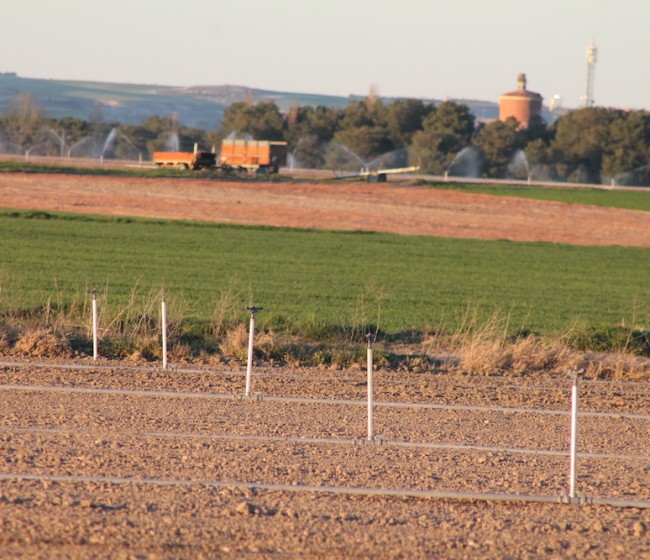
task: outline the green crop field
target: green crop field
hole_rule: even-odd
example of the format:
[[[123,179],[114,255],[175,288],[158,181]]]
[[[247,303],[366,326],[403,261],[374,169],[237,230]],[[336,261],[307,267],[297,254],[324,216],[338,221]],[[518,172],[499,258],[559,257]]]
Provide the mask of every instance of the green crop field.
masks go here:
[[[6,211],[0,212],[0,317],[42,308],[49,299],[61,306],[84,298],[89,288],[97,288],[109,307],[124,305],[135,292],[144,300],[164,287],[170,300],[183,299],[190,319],[200,322],[209,321],[218,306],[227,299],[245,319],[244,306],[254,303],[265,308],[258,318],[262,326],[313,333],[318,327],[377,325],[387,334],[427,327],[454,329],[468,308],[510,316],[511,330],[524,329],[547,334],[566,330],[577,321],[586,326],[650,324],[650,249],[615,247],[581,247],[542,243],[523,243],[403,236],[373,233],[338,232],[231,226],[203,223],[122,219]]]
[[[433,183],[427,185],[433,188],[455,190],[466,192],[499,196],[506,196],[567,203],[584,204],[606,207],[619,208],[644,211],[650,211],[650,191],[642,189],[633,190],[601,189],[597,188],[559,187],[513,186],[490,184]]]

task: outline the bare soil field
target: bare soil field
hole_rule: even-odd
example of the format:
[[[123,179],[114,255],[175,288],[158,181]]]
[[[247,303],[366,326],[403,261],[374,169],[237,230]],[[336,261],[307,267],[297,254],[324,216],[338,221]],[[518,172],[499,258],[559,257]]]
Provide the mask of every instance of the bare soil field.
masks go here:
[[[540,241],[586,245],[618,245],[650,247],[650,213],[627,210],[446,191],[414,186],[408,182],[373,184],[358,182],[337,182],[309,183],[303,182],[265,183],[200,179],[154,179],[11,173],[0,175],[0,207],[147,217],[200,220],[229,223],[343,230],[379,231],[410,235],[423,235],[483,239],[506,239],[514,241]]]
[[[162,370],[110,362],[78,360],[71,367],[9,362],[0,363],[0,524],[0,556],[22,558],[225,558],[229,557],[298,558],[639,558],[650,556],[650,509],[584,503],[562,504],[559,497],[568,491],[569,386],[566,380],[547,378],[476,378],[468,375],[379,371],[375,373],[374,443],[365,442],[367,424],[365,370],[255,369],[252,399],[242,399],[245,380],[242,368]],[[579,497],[642,501],[650,499],[650,419],[647,414],[650,390],[645,384],[582,382],[577,489]],[[531,503],[525,496],[547,497],[551,503]],[[496,499],[470,499],[479,492],[493,495]]]

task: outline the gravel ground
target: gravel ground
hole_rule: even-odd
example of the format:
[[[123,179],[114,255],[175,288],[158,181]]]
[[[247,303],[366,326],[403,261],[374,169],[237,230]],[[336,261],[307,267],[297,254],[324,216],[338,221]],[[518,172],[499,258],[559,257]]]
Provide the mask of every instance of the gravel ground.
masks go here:
[[[253,381],[254,399],[243,399],[244,371],[190,369],[166,371],[117,363],[77,361],[84,369],[60,368],[45,364],[0,364],[0,492],[0,557],[209,558],[221,557],[462,558],[580,558],[649,557],[650,509],[591,504],[529,503],[522,496],[558,498],[568,490],[569,382],[551,377],[475,377],[466,375],[377,371],[374,380],[374,429],[381,437],[368,444],[365,371],[257,369]],[[582,497],[650,501],[649,384],[582,381],[580,426],[577,493]],[[422,496],[352,494],[352,489],[458,492],[457,499]],[[511,496],[510,500],[466,499],[471,492]]]

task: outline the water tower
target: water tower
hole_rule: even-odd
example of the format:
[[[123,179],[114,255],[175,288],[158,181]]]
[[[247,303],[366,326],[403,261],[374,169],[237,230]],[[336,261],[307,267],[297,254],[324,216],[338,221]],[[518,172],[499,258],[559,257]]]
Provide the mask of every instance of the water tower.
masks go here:
[[[510,117],[514,117],[520,124],[520,128],[527,128],[529,122],[532,117],[541,115],[543,97],[539,93],[531,92],[526,89],[526,75],[522,73],[518,75],[517,82],[517,90],[504,94],[499,97],[499,120],[504,121]]]

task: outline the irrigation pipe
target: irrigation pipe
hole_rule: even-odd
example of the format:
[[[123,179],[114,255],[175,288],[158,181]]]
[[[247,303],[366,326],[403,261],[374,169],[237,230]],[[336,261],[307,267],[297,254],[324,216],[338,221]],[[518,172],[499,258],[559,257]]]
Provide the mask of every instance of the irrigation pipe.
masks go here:
[[[186,398],[225,400],[232,400],[237,397],[232,394],[206,393],[123,389],[76,387],[68,387],[8,384],[0,384],[0,390],[15,390],[19,391],[73,393],[138,396],[151,397]],[[566,416],[570,415],[570,411],[555,409],[538,409],[515,407],[494,407],[475,405],[453,405],[430,403],[374,401],[374,407],[442,410],[517,413]],[[356,406],[367,406],[367,401],[343,399],[329,399],[302,397],[284,397],[270,396],[258,396],[257,402],[267,402],[313,404]],[[612,412],[586,412],[578,412],[581,417],[599,417],[620,419],[645,420],[650,420],[650,414],[641,414]]]
[[[66,369],[79,371],[90,370],[102,370],[109,371],[118,370],[154,372],[160,369],[156,367],[118,364],[112,365],[101,365],[30,362],[0,361],[0,367],[24,367]],[[552,386],[536,385],[518,385],[510,383],[462,383],[437,378],[432,380],[436,386],[441,385],[460,388],[530,390],[565,392],[567,388],[562,380],[556,380]],[[623,391],[627,394],[650,395],[650,383],[636,381],[581,379],[582,391],[597,391],[602,390]],[[359,382],[363,377],[306,375],[262,371],[252,372],[252,376],[261,377],[286,378]],[[184,374],[190,373],[229,376],[245,376],[246,374],[239,371],[219,371],[207,369],[174,367],[169,373]],[[414,385],[419,383],[416,381],[407,381],[399,380],[400,384]],[[649,390],[630,391],[626,386],[645,388]],[[380,380],[387,383],[391,378]]]
[[[129,477],[68,475],[16,473],[0,473],[0,480],[44,481],[57,482],[142,485],[167,486],[186,486],[197,485],[218,488],[226,487],[301,493],[323,493],[335,495],[356,495],[376,497],[405,497],[431,499],[441,499],[465,501],[513,502],[563,504],[585,504],[602,505],[614,507],[646,509],[650,508],[650,501],[641,501],[584,497],[571,498],[565,495],[553,496],[520,494],[480,493],[406,489],[301,485],[224,481],[180,479],[137,478]]]
[[[275,436],[200,433],[190,432],[153,432],[120,430],[120,435],[135,437],[144,437],[174,439],[216,440],[250,442],[275,443],[317,444],[348,446],[367,444],[367,441],[357,439]],[[566,458],[568,454],[565,450],[550,450],[545,449],[484,446],[479,445],[405,441],[383,439],[374,441],[384,447],[398,447],[460,451],[474,451],[490,453],[504,453],[561,457]],[[7,433],[66,435],[80,434],[116,438],[115,433],[98,430],[9,426],[0,426],[0,432]],[[588,459],[599,459],[627,461],[650,461],[650,455],[626,455],[611,453],[577,452],[578,457]]]

